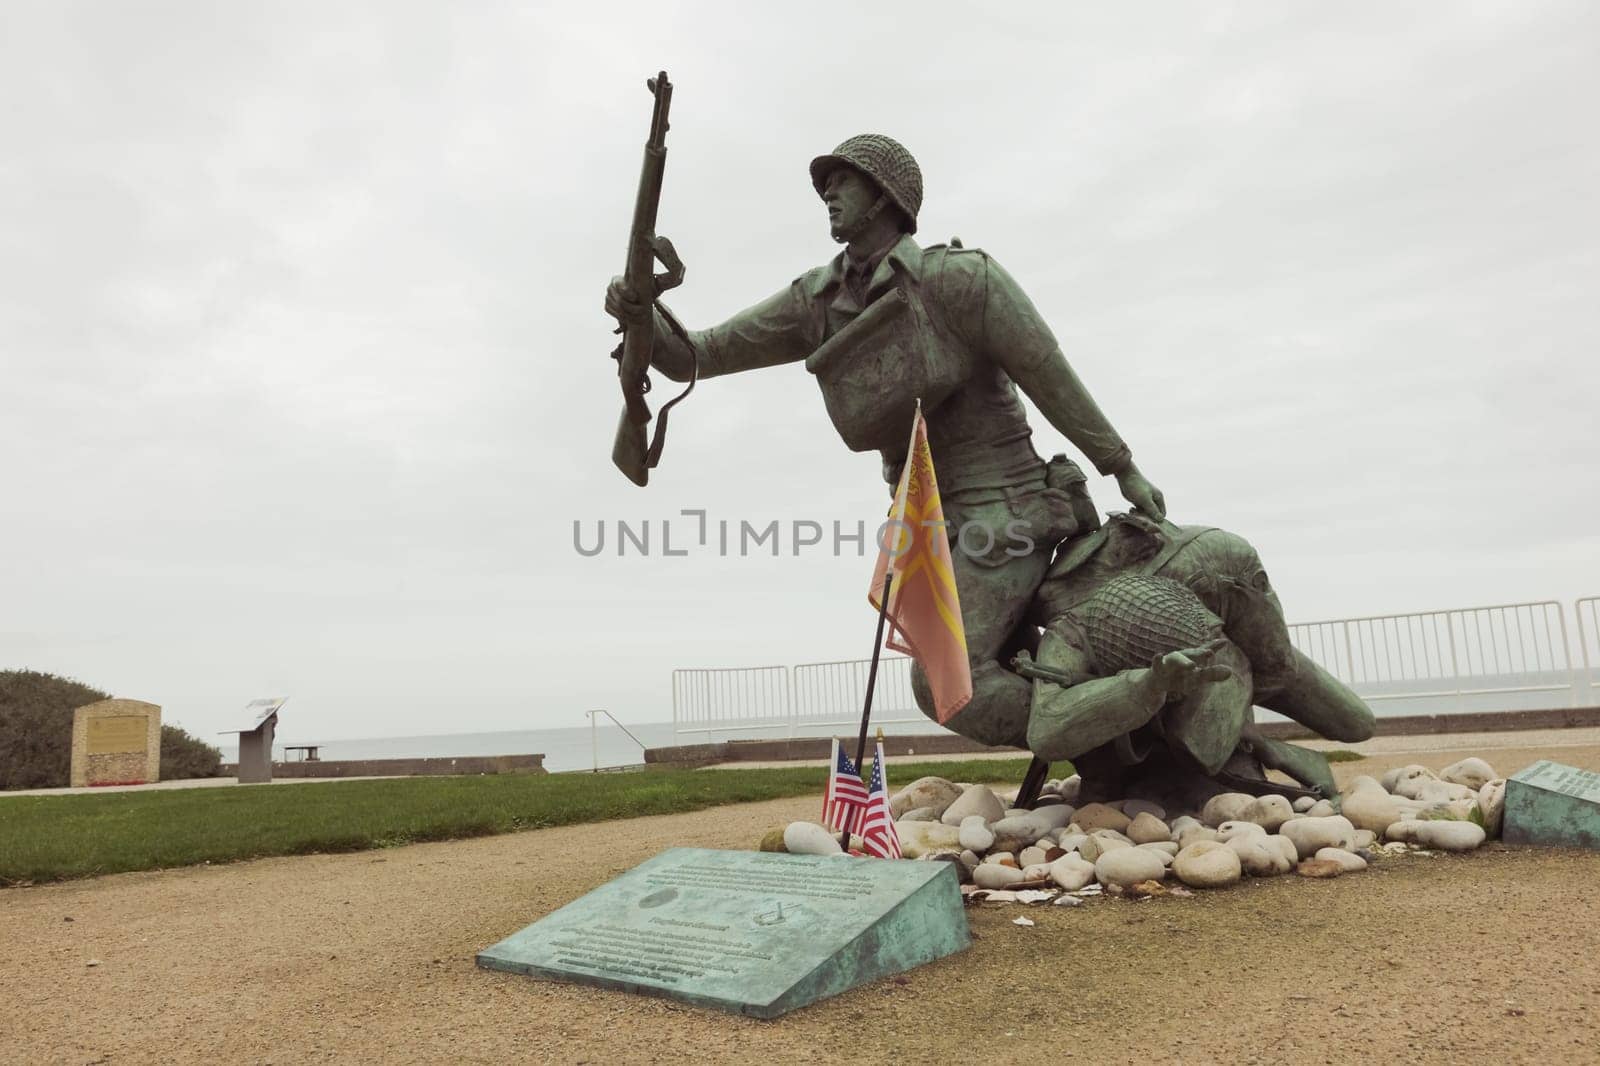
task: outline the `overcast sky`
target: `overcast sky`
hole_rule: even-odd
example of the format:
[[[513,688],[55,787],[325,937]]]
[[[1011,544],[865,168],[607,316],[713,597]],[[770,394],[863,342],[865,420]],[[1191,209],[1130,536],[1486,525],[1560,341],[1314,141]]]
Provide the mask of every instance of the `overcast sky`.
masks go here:
[[[50,3],[0,10],[0,450],[6,474],[0,497],[0,666],[44,669],[166,707],[166,718],[205,736],[232,726],[249,698],[290,695],[279,737],[306,739],[582,725],[585,707],[608,707],[627,722],[670,718],[670,669],[864,657],[874,620],[863,599],[872,560],[819,547],[780,557],[659,556],[659,522],[698,507],[714,521],[872,520],[886,502],[876,457],[849,453],[829,426],[815,383],[799,364],[706,382],[677,411],[662,467],[641,491],[608,461],[618,403],[602,289],[621,268],[650,101],[643,79],[665,66],[676,86],[661,227],[687,260],[688,280],[668,301],[691,326],[711,325],[835,254],[805,164],[852,133],[890,133],[918,155],[927,185],[920,239],[983,246],[1019,280],[1179,521],[1227,526],[1258,545],[1293,620],[1600,594],[1595,408],[1600,376],[1600,157],[1592,111],[1600,92],[1600,15],[1588,4],[877,4],[372,4]],[[653,556],[578,555],[572,522],[654,523]],[[1045,456],[1069,446],[1035,415],[1036,445]],[[1101,509],[1121,509],[1113,481],[1091,479]],[[697,531],[677,516],[674,548]]]

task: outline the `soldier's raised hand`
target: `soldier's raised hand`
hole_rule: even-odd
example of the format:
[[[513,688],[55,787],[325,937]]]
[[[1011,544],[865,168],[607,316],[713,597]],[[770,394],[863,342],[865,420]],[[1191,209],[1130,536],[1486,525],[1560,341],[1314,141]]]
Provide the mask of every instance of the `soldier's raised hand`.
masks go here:
[[[649,322],[652,314],[652,307],[650,303],[639,299],[622,276],[614,276],[607,287],[604,306],[607,313],[617,320],[623,326],[641,325]]]

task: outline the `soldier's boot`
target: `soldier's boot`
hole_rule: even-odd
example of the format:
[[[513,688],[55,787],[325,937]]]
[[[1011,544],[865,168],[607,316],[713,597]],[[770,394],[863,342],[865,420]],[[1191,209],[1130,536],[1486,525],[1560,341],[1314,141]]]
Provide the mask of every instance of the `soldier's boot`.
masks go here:
[[[1261,735],[1253,725],[1244,731],[1240,748],[1252,756],[1268,769],[1277,770],[1288,775],[1307,787],[1318,790],[1326,798],[1335,798],[1339,791],[1326,757],[1320,752],[1289,743],[1267,738]]]

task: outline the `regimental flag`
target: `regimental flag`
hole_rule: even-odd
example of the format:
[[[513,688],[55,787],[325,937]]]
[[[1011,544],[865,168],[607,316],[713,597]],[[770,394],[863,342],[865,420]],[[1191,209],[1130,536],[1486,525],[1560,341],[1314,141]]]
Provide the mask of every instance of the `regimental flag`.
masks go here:
[[[858,833],[868,797],[857,768],[841,748],[836,737],[832,745],[831,771],[825,795],[822,824],[839,832]]]
[[[901,857],[901,848],[894,820],[890,810],[884,764],[884,751],[880,740],[877,747],[860,834],[863,848],[867,853],[882,858],[896,859]]]
[[[894,576],[886,615],[891,627],[887,646],[915,658],[927,675],[939,723],[945,723],[968,703],[972,696],[972,681],[954,570],[926,427],[919,405],[904,466],[880,545],[880,552],[869,591],[869,600],[876,609],[882,604],[884,583],[892,565]]]

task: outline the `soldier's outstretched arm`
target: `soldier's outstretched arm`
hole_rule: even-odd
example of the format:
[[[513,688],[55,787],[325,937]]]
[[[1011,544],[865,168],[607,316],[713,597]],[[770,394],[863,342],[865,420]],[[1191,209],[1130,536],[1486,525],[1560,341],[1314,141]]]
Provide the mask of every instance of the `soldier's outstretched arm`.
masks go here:
[[[1067,437],[1094,465],[1101,474],[1116,477],[1123,495],[1132,505],[1158,518],[1166,516],[1163,494],[1146,480],[1133,461],[1131,450],[1106,417],[1066,359],[1053,334],[1031,301],[1006,271],[985,254],[983,260],[981,297],[973,302],[980,308],[981,350],[1006,371],[1058,431]]]
[[[685,330],[662,304],[650,308],[631,298],[618,278],[607,288],[606,311],[622,322],[640,321],[647,313],[655,316],[655,343],[651,358],[652,365],[673,381],[688,381],[691,369],[697,366],[699,379],[802,360],[820,344],[822,322],[816,321],[798,280],[783,290],[707,330]]]

